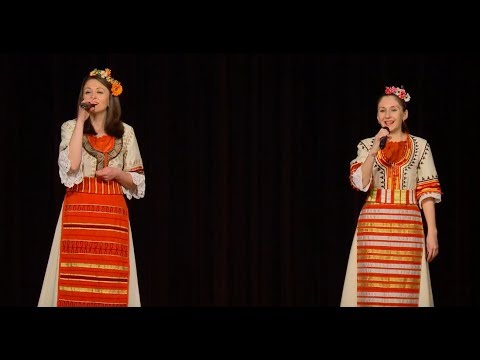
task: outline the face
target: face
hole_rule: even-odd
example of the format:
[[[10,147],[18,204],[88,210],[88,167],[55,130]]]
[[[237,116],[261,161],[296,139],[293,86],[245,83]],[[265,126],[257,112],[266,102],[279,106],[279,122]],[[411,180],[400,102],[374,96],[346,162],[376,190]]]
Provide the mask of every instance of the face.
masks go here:
[[[402,122],[408,118],[408,110],[404,111],[398,99],[394,96],[385,96],[378,102],[377,115],[377,119],[381,127],[386,126],[390,129],[390,132],[394,132],[397,130],[401,130],[402,126]]]
[[[93,111],[97,113],[106,110],[109,104],[109,99],[110,95],[109,91],[101,82],[96,79],[91,79],[87,80],[84,86],[83,93],[83,101],[87,101],[91,103],[96,104]]]

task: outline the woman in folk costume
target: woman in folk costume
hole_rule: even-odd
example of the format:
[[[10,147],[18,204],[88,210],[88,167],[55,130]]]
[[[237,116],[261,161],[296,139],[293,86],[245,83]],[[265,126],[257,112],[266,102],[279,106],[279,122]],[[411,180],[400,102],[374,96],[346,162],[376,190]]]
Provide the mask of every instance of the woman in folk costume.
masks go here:
[[[111,76],[111,69],[95,69],[84,79],[79,96],[77,118],[62,123],[60,149],[58,161],[61,182],[66,186],[66,192],[54,237],[38,305],[44,307],[114,307],[140,306],[140,299],[132,235],[125,198],[143,198],[145,193],[145,178],[142,160],[133,128],[120,120],[121,112],[119,97],[123,89],[121,83]]]
[[[350,253],[340,306],[347,307],[378,306],[400,307],[434,306],[428,265],[438,254],[438,244],[435,211],[435,204],[441,201],[441,189],[430,146],[425,139],[409,134],[405,121],[409,118],[406,103],[410,101],[410,95],[402,87],[387,87],[377,103],[377,120],[381,127],[375,136],[360,141],[357,147],[357,156],[350,164],[350,180],[354,188],[368,193],[366,201],[360,213]],[[424,231],[421,209],[423,211],[427,227]]]

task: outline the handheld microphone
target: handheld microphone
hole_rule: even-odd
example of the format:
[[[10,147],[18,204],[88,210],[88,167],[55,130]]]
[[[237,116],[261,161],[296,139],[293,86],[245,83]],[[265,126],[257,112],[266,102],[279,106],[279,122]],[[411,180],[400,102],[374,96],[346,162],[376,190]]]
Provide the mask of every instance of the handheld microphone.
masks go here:
[[[380,139],[380,143],[379,146],[382,151],[385,148],[387,140],[387,138],[389,137],[385,136]],[[385,126],[381,128],[388,130],[389,134],[390,132],[389,127]]]
[[[80,106],[81,107],[86,110],[88,111],[91,108],[95,106],[95,104],[90,103],[86,102],[85,103],[81,103]]]

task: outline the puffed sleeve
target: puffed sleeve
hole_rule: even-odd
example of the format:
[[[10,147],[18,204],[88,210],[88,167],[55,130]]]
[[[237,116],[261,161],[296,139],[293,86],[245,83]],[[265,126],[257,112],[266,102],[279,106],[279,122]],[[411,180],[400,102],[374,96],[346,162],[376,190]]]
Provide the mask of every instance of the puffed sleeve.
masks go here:
[[[75,120],[70,120],[63,123],[61,127],[61,141],[59,149],[58,166],[59,164],[59,172],[61,183],[70,188],[71,187],[82,182],[83,178],[82,164],[80,164],[79,170],[74,173],[70,171],[71,163],[69,157],[69,145],[72,134],[75,127]]]
[[[126,150],[124,154],[124,163],[123,170],[131,174],[133,182],[136,186],[136,190],[132,191],[122,186],[124,193],[128,199],[134,198],[139,199],[143,198],[145,195],[145,191],[146,187],[143,163],[138,144],[134,131],[132,127],[128,127],[126,130],[125,139],[125,146]]]
[[[365,142],[360,142],[357,146],[357,157],[350,162],[350,182],[353,188],[361,191],[365,192],[370,188],[371,182],[371,178],[368,183],[365,187],[362,186],[363,180],[361,166],[366,159],[368,155],[368,149],[364,143]]]
[[[421,159],[419,163],[418,170],[416,192],[417,201],[421,209],[422,206],[422,201],[426,198],[432,197],[436,203],[440,202],[442,193],[432,153],[429,144],[427,143],[423,154]]]

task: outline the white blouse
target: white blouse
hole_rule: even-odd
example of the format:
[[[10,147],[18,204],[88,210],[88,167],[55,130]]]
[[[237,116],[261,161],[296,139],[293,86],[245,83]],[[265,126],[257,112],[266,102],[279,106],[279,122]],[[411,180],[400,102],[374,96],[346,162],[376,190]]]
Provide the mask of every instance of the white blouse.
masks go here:
[[[411,152],[409,158],[399,164],[397,172],[399,188],[404,189],[416,190],[420,209],[422,206],[422,201],[426,198],[433,198],[436,203],[440,202],[442,193],[431,149],[429,144],[425,139],[409,134],[408,139]],[[369,155],[369,150],[373,145],[374,137],[361,140],[357,146],[357,157],[350,162],[351,182],[352,186],[357,189],[365,192],[372,188],[381,188],[386,189],[386,178],[390,176],[391,170],[390,166],[377,158],[375,160],[372,170],[372,176],[368,183],[364,188],[362,185],[363,179],[360,165],[364,162]]]
[[[139,199],[143,198],[145,194],[145,176],[143,170],[143,164],[138,144],[135,135],[133,127],[123,122],[125,130],[122,139],[116,139],[114,148],[109,154],[109,160],[106,166],[115,167],[131,174],[133,182],[136,186],[136,190],[132,191],[122,186],[123,191],[128,199],[134,198]],[[103,158],[95,157],[95,152],[84,135],[81,164],[79,170],[74,173],[70,171],[71,163],[69,159],[69,143],[75,127],[76,119],[64,122],[61,127],[61,140],[58,159],[59,173],[62,184],[69,188],[82,182],[84,177],[95,177],[95,172],[104,167]]]

